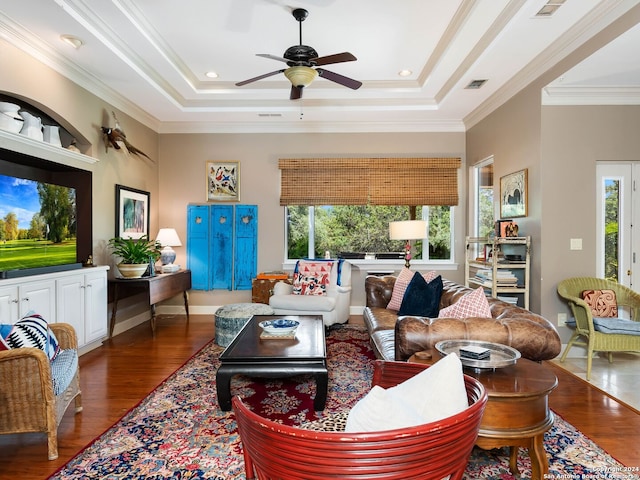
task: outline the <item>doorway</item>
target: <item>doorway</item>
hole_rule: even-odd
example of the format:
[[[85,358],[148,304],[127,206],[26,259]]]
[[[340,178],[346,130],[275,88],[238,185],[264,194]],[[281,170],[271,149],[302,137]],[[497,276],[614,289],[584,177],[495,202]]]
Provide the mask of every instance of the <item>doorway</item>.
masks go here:
[[[640,162],[598,162],[596,169],[597,184],[596,188],[597,200],[597,209],[596,214],[597,228],[596,243],[597,261],[596,272],[598,277],[606,278],[635,289],[635,284],[640,281],[640,272],[635,270],[637,262],[637,252],[640,252],[640,233],[634,233],[632,225],[640,225],[640,196],[637,190],[637,186],[640,181]]]

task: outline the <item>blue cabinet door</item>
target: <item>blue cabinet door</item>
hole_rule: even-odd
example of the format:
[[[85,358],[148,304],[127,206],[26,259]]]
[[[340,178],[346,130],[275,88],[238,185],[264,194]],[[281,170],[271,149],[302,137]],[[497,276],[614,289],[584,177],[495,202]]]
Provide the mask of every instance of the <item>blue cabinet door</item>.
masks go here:
[[[256,277],[257,271],[257,206],[253,205],[237,205],[235,208],[235,241],[234,264],[234,290],[248,290],[252,288],[252,280]]]
[[[211,283],[213,289],[232,289],[233,259],[233,238],[234,224],[233,206],[229,205],[215,205],[211,207],[210,228],[210,242],[211,252],[210,259]]]
[[[200,205],[189,205],[187,219],[187,268],[191,270],[192,278],[192,288],[198,290],[208,290],[211,288],[209,270],[209,210],[208,206]]]
[[[189,205],[187,209],[188,214],[187,237],[187,265],[192,273],[192,289],[199,290],[226,289],[246,290],[252,288],[252,281],[257,275],[257,205]]]

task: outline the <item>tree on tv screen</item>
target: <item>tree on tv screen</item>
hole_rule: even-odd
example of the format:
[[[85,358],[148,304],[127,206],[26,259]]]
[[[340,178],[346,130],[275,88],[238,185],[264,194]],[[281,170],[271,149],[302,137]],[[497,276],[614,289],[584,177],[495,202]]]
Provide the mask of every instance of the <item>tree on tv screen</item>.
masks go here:
[[[66,187],[42,183],[38,183],[37,187],[41,205],[40,215],[49,229],[48,239],[54,243],[59,243],[72,234],[75,230],[74,204],[75,202],[73,190]]]

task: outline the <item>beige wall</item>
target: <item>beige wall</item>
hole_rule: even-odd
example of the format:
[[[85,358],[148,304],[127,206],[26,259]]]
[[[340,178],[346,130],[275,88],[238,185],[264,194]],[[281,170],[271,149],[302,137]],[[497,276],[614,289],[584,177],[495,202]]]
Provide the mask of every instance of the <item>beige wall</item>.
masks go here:
[[[473,165],[490,156],[494,158],[494,199],[500,198],[500,177],[527,168],[528,184],[528,209],[526,217],[514,218],[519,227],[519,234],[528,236],[532,238],[530,305],[532,311],[540,312],[540,280],[541,274],[540,241],[541,219],[540,177],[539,151],[540,137],[540,96],[531,88],[515,97],[505,105],[467,132],[467,157],[469,165]],[[495,219],[500,218],[499,204],[495,200]]]
[[[464,162],[465,139],[463,133],[417,133],[389,134],[377,133],[372,134],[165,134],[160,137],[160,165],[159,196],[161,225],[176,227],[184,245],[186,237],[186,208],[189,203],[206,203],[205,161],[210,160],[231,160],[240,162],[240,202],[248,204],[257,204],[259,221],[258,271],[282,269],[284,257],[284,209],[279,205],[280,177],[277,159],[289,157],[310,157],[417,156],[461,156]],[[189,297],[195,312],[201,307],[237,302],[251,301],[251,291],[232,292],[217,290],[209,292],[193,291]],[[364,290],[364,272],[355,269],[353,280],[352,306],[365,305]],[[458,231],[463,233],[465,216],[464,169],[463,165],[459,190],[462,205],[457,209]],[[176,262],[184,265],[186,261],[186,246],[175,248],[178,256]],[[462,281],[461,269],[442,273],[453,280]],[[457,258],[462,258],[464,240],[456,243]]]
[[[562,279],[573,276],[596,276],[596,161],[640,161],[640,106],[593,106],[553,107],[547,106],[542,108],[542,123],[541,168],[544,178],[540,194],[543,199],[544,228],[542,234],[542,249],[544,256],[542,271],[543,315],[555,321],[559,312],[569,313],[567,307],[556,294],[556,284]],[[570,250],[570,238],[582,238],[583,250]]]

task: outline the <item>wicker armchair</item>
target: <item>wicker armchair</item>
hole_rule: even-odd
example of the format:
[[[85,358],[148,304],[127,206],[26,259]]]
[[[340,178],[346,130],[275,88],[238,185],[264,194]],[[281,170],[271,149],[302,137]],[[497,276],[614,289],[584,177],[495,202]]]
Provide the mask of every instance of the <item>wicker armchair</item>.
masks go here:
[[[409,478],[416,479],[439,480],[450,475],[449,479],[456,480],[462,477],[477,436],[488,395],[481,383],[466,375],[464,379],[470,406],[465,410],[449,418],[418,426],[385,431],[364,433],[322,432],[287,426],[262,418],[250,410],[238,396],[233,399],[233,406],[244,451],[246,479],[274,480],[322,480],[333,478],[345,480],[384,479],[405,480]],[[375,366],[373,384],[386,388],[397,384],[418,373],[427,366],[422,364],[401,362],[388,362],[377,360]]]
[[[69,386],[60,395],[54,396],[51,364],[45,352],[37,348],[18,348],[0,352],[0,430],[0,434],[13,434],[33,432],[43,432],[47,434],[49,461],[58,458],[57,428],[69,404],[75,399],[75,413],[82,410],[78,367]],[[55,323],[49,325],[58,340],[61,349],[77,349],[77,339],[75,331],[71,325],[64,323]]]
[[[609,289],[615,292],[618,306],[629,308],[631,319],[635,321],[640,321],[640,294],[626,287],[615,282],[599,278],[587,277],[575,277],[558,282],[557,293],[566,300],[576,321],[576,328],[559,361],[564,362],[570,349],[575,345],[587,346],[587,380],[590,380],[591,374],[592,359],[594,352],[607,352],[609,362],[613,362],[612,352],[640,352],[640,336],[636,335],[617,333],[604,333],[595,329],[591,310],[587,304],[581,297],[583,291]]]

